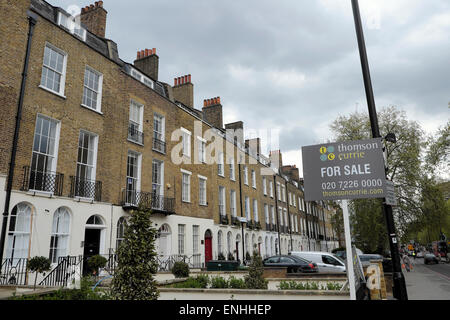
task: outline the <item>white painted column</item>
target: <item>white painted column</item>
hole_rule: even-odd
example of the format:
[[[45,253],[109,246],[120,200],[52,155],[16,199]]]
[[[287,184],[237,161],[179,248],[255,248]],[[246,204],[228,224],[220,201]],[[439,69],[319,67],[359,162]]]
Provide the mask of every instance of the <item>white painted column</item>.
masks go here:
[[[343,216],[344,223],[345,241],[346,245],[347,267],[347,274],[350,292],[350,300],[356,300],[355,277],[353,265],[353,258],[351,238],[350,229],[348,206],[347,200],[342,200]]]

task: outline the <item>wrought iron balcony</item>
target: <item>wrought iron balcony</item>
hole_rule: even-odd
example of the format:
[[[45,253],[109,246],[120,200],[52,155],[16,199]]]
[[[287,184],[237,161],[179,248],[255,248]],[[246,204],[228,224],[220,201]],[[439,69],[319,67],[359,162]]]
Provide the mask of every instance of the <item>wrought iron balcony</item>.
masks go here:
[[[233,216],[232,215],[231,220],[232,225],[236,226],[240,226],[241,223],[240,222],[238,218],[238,217]]]
[[[77,197],[95,200],[96,201],[101,201],[102,189],[102,181],[97,181],[84,179],[80,179],[77,177],[71,175],[71,187],[69,197],[73,198]]]
[[[152,210],[155,213],[162,213],[166,215],[175,214],[174,210],[175,198],[169,198],[154,194],[155,193],[137,191],[123,190],[122,195],[122,201],[121,206],[126,210],[132,210],[141,207],[144,209]]]
[[[21,191],[36,191],[47,192],[52,194],[56,196],[62,196],[63,188],[63,181],[64,175],[60,173],[47,171],[48,172],[43,172],[35,170],[31,170],[30,166],[23,166],[24,171],[22,187]]]
[[[264,224],[266,225],[266,231],[272,231],[272,225],[273,224],[269,223]]]
[[[247,228],[252,229],[256,228],[255,227],[255,224],[254,224],[253,220],[248,220],[247,223]]]
[[[220,214],[220,224],[224,225],[228,225],[229,224],[229,220],[227,215],[226,214],[224,215]]]
[[[254,226],[256,230],[260,230],[261,228],[261,224],[258,220],[257,222],[255,222]]]
[[[164,154],[166,153],[166,144],[165,142],[154,137],[153,138],[153,150]]]
[[[144,143],[144,136],[143,132],[139,131],[135,123],[130,122],[128,128],[128,139],[139,144],[143,145]]]

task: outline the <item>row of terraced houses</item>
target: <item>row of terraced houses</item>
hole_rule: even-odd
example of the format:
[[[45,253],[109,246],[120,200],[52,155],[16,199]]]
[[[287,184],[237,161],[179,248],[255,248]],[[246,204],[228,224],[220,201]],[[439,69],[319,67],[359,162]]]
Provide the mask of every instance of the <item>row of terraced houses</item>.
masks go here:
[[[302,180],[295,166],[283,165],[281,152],[277,150],[263,156],[260,138],[245,140],[242,120],[223,125],[223,107],[220,97],[206,98],[200,110],[194,107],[194,86],[190,75],[176,76],[173,85],[158,80],[159,58],[155,49],[139,50],[133,64],[120,60],[117,43],[105,37],[107,12],[100,1],[82,9],[80,15],[75,17],[43,0],[7,0],[0,3],[0,60],[4,62],[0,66],[0,204],[3,210],[2,223],[3,267],[34,256],[48,256],[55,266],[62,257],[114,254],[123,237],[125,218],[140,205],[152,210],[151,218],[158,231],[156,246],[161,269],[167,269],[172,261],[182,258],[193,267],[204,267],[207,261],[217,259],[246,260],[246,254],[258,250],[263,257],[295,250],[331,250],[339,245],[329,219],[336,211],[326,203],[304,202]]]

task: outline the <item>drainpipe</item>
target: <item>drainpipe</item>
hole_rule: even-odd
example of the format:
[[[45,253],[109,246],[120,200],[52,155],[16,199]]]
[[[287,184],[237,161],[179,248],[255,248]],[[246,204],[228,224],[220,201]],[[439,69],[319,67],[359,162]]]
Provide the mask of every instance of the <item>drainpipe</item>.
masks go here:
[[[293,251],[293,247],[292,230],[293,226],[291,224],[291,220],[289,207],[290,205],[288,200],[287,205],[287,209],[288,223],[289,227],[290,241],[290,245],[291,251]],[[286,191],[288,194],[288,185],[286,180],[285,179],[285,185]]]
[[[278,203],[277,190],[276,179],[276,175],[272,176],[274,177],[275,201],[276,210],[276,214],[278,237],[278,255],[281,256],[281,245],[280,226],[279,216]]]
[[[2,228],[0,238],[0,266],[2,262],[5,244],[7,222],[9,217],[9,208],[10,204],[14,173],[17,149],[22,112],[28,69],[32,38],[35,26],[38,18],[36,14],[27,10],[27,14],[29,22],[29,27],[26,51],[21,83],[20,93],[17,110],[14,135],[12,145],[11,155],[9,167],[8,177],[5,202],[3,215]]]
[[[239,176],[239,184],[240,202],[240,209],[241,217],[243,217],[243,213],[242,196],[242,192],[241,173],[241,165],[240,160],[238,164]],[[245,257],[245,247],[244,226],[242,222],[241,223],[242,241],[242,254],[243,256],[242,263],[244,263]]]

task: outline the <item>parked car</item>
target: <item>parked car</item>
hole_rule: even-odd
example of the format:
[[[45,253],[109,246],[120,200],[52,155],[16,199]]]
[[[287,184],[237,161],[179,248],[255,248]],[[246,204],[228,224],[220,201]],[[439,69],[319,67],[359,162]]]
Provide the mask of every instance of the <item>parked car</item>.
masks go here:
[[[430,253],[426,253],[424,256],[424,264],[428,264],[432,263],[437,264],[439,263],[439,258],[434,255],[435,254]]]
[[[345,261],[346,259],[346,250],[344,249],[345,250],[340,250],[335,252],[334,254],[340,258]],[[356,253],[359,255],[363,254],[363,253],[360,249],[356,248]]]
[[[327,252],[318,252],[308,251],[294,252],[289,253],[293,256],[299,257],[312,262],[316,264],[318,268],[318,273],[341,273],[346,272],[345,262],[335,255]]]
[[[287,273],[315,273],[319,271],[316,264],[309,261],[296,256],[281,255],[279,256],[272,256],[267,258],[263,260],[263,265],[266,267],[287,267]]]

